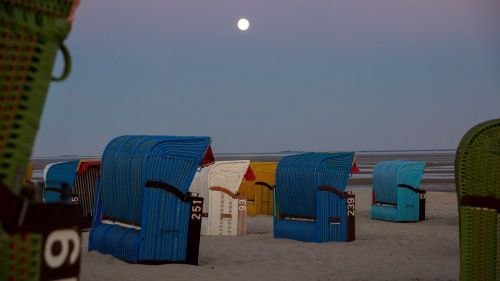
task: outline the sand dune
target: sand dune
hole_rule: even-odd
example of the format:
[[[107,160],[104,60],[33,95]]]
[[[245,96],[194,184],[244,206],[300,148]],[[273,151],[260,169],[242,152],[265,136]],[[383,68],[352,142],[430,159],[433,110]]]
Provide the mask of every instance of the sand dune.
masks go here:
[[[356,195],[356,240],[349,243],[332,242],[319,244],[282,239],[274,239],[272,235],[272,217],[266,216],[250,217],[248,221],[248,235],[243,237],[213,237],[203,236],[201,240],[199,266],[172,264],[155,266],[129,264],[108,255],[86,251],[88,233],[84,234],[84,249],[81,276],[81,281],[100,280],[136,280],[140,281],[155,280],[368,280],[457,280],[459,272],[458,216],[456,202],[456,194],[451,192],[427,192],[427,221],[418,223],[394,223],[370,220],[369,215],[371,196],[370,190],[366,188],[352,189]]]

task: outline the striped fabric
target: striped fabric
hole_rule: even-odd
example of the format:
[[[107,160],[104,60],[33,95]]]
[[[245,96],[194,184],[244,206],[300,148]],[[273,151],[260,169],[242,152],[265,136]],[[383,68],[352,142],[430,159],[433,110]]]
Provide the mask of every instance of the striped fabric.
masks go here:
[[[100,161],[96,160],[75,160],[73,161],[54,163],[47,165],[44,170],[44,180],[45,184],[44,195],[44,201],[48,203],[61,201],[62,195],[62,187],[64,183],[68,188],[68,203],[78,204],[82,211],[82,219],[81,224],[82,228],[90,228],[92,219],[93,203],[96,184],[99,174]]]
[[[382,161],[373,167],[373,192],[376,203],[372,205],[371,212],[372,219],[377,219],[391,221],[419,221],[419,193],[403,188],[397,186],[403,184],[419,189],[420,182],[425,168],[425,162],[398,160]]]
[[[80,168],[77,174],[72,191],[74,194],[78,195],[78,203],[81,207],[84,220],[83,228],[89,228],[91,225],[93,208],[94,196],[96,187],[96,183],[99,177],[100,161],[94,161],[90,162],[80,161]],[[92,163],[92,166],[89,167],[83,171],[82,167],[86,163]]]
[[[100,180],[97,187],[94,208],[95,217],[89,237],[89,250],[94,250],[111,255],[132,263],[145,262],[185,262],[189,216],[191,203],[182,201],[172,193],[159,188],[145,188],[146,181],[155,181],[169,184],[186,196],[192,180],[210,144],[210,138],[206,137],[139,136],[122,136],[114,139],[107,145],[102,157]],[[120,223],[116,224],[100,220],[102,219]]]
[[[279,216],[275,216],[274,231],[274,237],[292,239],[309,242],[346,241],[347,234],[346,223],[346,200],[333,193],[319,190],[320,186],[328,186],[333,187],[341,193],[345,191],[351,171],[355,156],[355,152],[339,152],[335,153],[308,153],[284,157],[278,164],[276,175],[276,193]],[[333,223],[329,220],[333,217],[338,217],[341,221]]]

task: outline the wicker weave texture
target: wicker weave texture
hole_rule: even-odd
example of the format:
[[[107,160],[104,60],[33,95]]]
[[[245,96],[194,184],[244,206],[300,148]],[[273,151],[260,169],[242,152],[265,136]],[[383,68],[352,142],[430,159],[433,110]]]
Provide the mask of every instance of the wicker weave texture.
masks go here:
[[[22,179],[29,159],[45,100],[57,51],[69,32],[70,28],[70,21],[78,0],[38,0],[34,1],[22,0],[2,0],[0,4],[0,145],[0,180],[17,192],[18,188],[22,183]]]
[[[276,176],[276,187],[280,212],[291,215],[306,216],[315,217],[317,208],[316,201],[317,188],[322,185],[332,186],[336,188],[341,192],[345,191],[350,174],[355,154],[352,152],[340,152],[338,153],[308,153],[297,155],[284,157],[278,164]]]
[[[383,202],[372,205],[371,212],[372,219],[376,219],[390,221],[419,221],[419,194],[407,189],[398,187],[399,184],[405,184],[420,190],[420,182],[423,176],[426,163],[422,161],[391,160],[381,162],[375,165],[373,171],[373,190],[374,196],[377,202]]]
[[[481,201],[491,199],[500,199],[500,118],[479,124],[469,130],[462,139],[457,150],[455,165],[455,179],[459,204],[460,236],[460,280],[500,280],[500,222],[498,210],[479,206],[463,206],[461,202],[464,197],[475,197]]]
[[[320,186],[328,186],[336,188],[340,192],[344,192],[348,182],[355,156],[355,152],[339,152],[335,153],[308,153],[284,157],[278,164],[276,174],[276,197],[280,215],[275,217],[274,230],[274,237],[293,239],[310,242],[345,241],[347,230],[346,200],[333,193],[324,191],[318,191]],[[328,220],[332,217],[339,217],[341,222],[333,224]],[[310,218],[309,221],[292,219],[293,217],[304,218]]]
[[[181,193],[186,195],[193,178],[210,143],[210,139],[206,137],[133,136],[124,136],[116,138],[109,143],[104,151],[101,164],[100,179],[96,189],[94,209],[95,217],[107,219],[136,226],[136,227],[104,223],[95,218],[89,237],[89,249],[113,255],[119,258],[133,263],[145,261],[162,261],[183,262],[186,257],[187,236],[190,208],[190,203],[182,201],[171,193],[159,188],[145,188],[146,181],[155,181],[169,184],[175,188]]]
[[[15,280],[38,281],[40,276],[42,238],[40,234],[22,234],[9,235],[0,228],[0,280]]]

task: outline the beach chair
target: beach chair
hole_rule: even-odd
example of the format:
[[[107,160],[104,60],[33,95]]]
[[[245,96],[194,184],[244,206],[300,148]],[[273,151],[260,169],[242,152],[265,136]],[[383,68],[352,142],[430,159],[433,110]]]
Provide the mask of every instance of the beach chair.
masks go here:
[[[159,264],[172,262],[194,264],[198,264],[198,254],[203,198],[191,196],[188,191],[196,171],[203,161],[204,157],[209,150],[210,138],[206,137],[140,136],[122,136],[114,139],[105,148],[101,161],[101,168],[95,196],[93,224],[89,236],[89,250],[109,254],[131,263]]]
[[[373,167],[373,187],[371,213],[371,218],[374,219],[398,222],[415,222],[425,220],[425,198],[426,192],[419,186],[425,167],[425,162],[398,160],[391,160],[378,163]]]
[[[24,197],[32,187],[26,187],[25,174],[28,165],[43,109],[58,49],[61,49],[65,61],[62,75],[51,80],[62,80],[69,75],[70,67],[69,51],[64,47],[64,41],[70,30],[74,13],[79,1],[75,0],[1,0],[0,5],[0,223],[0,280],[39,280],[72,279],[78,276],[79,268],[80,248],[73,247],[71,262],[48,266],[52,253],[44,253],[44,247],[50,249],[50,235],[66,227],[79,238],[71,223],[66,224],[66,218],[73,219],[75,207],[62,204],[45,204],[30,202]],[[46,219],[57,218],[57,224]],[[59,251],[58,256],[64,258]]]
[[[69,31],[74,12],[79,1],[75,0],[48,0],[44,1],[22,0],[1,0],[0,5],[0,139],[0,179],[4,184],[17,192],[22,184],[41,116],[51,77],[51,72],[55,62],[57,51],[61,49],[65,62],[63,76],[51,80],[63,80],[68,76],[70,69],[70,55],[63,42]]]
[[[500,118],[479,124],[468,131],[461,140],[456,153],[455,170],[456,189],[458,198],[460,247],[460,280],[500,280]]]
[[[291,239],[308,242],[315,242],[320,243],[330,241],[353,241],[355,237],[355,194],[344,192],[351,174],[355,156],[355,152],[337,152],[335,153],[308,153],[284,157],[278,163],[276,174],[276,184],[275,193],[278,212],[274,220],[274,237]]]
[[[65,162],[50,164],[45,167],[44,172],[44,180],[45,184],[44,193],[44,202],[58,202],[64,199],[62,198],[66,196],[70,203],[76,204],[81,207],[82,215],[82,220],[81,224],[82,228],[90,228],[92,224],[92,214],[94,195],[100,167],[100,160],[76,160]]]
[[[201,235],[246,235],[246,198],[238,194],[238,190],[243,180],[253,180],[254,178],[252,171],[249,165],[251,161],[245,160],[238,160],[236,161],[217,161],[213,164],[204,168],[197,172],[190,188],[190,192],[200,194],[205,200],[203,208],[203,219],[201,229]]]
[[[243,181],[239,190],[240,194],[247,198],[247,212],[248,216],[263,215],[273,215],[273,193],[275,182],[275,178],[277,162],[251,162],[250,166],[256,178],[254,181]]]

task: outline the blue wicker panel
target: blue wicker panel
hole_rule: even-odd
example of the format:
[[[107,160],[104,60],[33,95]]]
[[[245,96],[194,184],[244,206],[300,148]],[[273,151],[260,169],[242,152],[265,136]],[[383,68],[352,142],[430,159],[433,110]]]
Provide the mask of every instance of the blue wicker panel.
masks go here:
[[[278,164],[276,175],[276,188],[278,204],[281,212],[290,215],[307,216],[316,217],[317,213],[316,200],[316,193],[320,185],[327,185],[335,187],[341,191],[345,190],[349,177],[355,155],[354,152],[340,152],[336,153],[308,153],[284,157]]]
[[[210,139],[199,137],[187,139],[178,138],[173,141],[160,143],[151,150],[148,154],[147,163],[145,167],[148,180],[158,180],[167,182],[180,190],[182,193],[187,194],[193,178],[207,149],[210,144]]]
[[[398,191],[397,217],[398,221],[419,221],[419,215],[420,207],[419,205],[420,201],[419,194],[407,189],[400,188]]]
[[[138,262],[138,257],[140,241],[140,234],[138,230],[117,225],[105,224],[100,224],[94,227],[93,228],[89,238],[89,250],[96,250],[104,254],[110,254],[128,262],[134,263]]]
[[[102,214],[111,217],[115,218],[130,217],[127,210],[123,216],[124,211],[122,209],[126,199],[124,193],[120,188],[127,188],[126,184],[120,186],[119,184],[129,179],[125,168],[121,167],[121,163],[119,159],[122,153],[122,147],[130,146],[129,142],[134,141],[132,136],[122,136],[114,139],[109,143],[105,149],[101,160],[100,183],[100,188],[96,192],[102,206]],[[95,210],[94,213],[98,213]]]
[[[384,205],[372,205],[371,210],[371,217],[372,219],[376,219],[395,222],[398,221],[398,211],[396,207]]]
[[[73,187],[78,167],[80,160],[73,160],[75,161],[70,161],[56,164],[52,165],[47,172],[45,186],[48,187],[62,189],[62,185],[63,183],[67,184],[70,192]],[[58,192],[44,191],[44,196],[45,202],[56,202],[61,200],[61,193]]]
[[[425,162],[421,162],[401,160],[393,160],[381,162],[374,166],[373,173],[373,187],[376,200],[379,201],[388,203],[397,204],[397,194],[398,184],[407,184],[416,188],[419,186],[425,166]]]
[[[342,199],[332,193],[323,191],[317,193],[318,199],[318,206],[320,206],[317,211],[318,215],[317,216],[318,232],[316,242],[337,241],[347,241],[347,217],[346,208],[347,203],[346,199]],[[340,217],[340,223],[331,223],[329,220],[330,217]]]
[[[419,186],[423,175],[426,163],[424,161],[420,162],[415,162],[409,163],[401,167],[401,168],[398,173],[398,184],[406,184],[414,187],[418,189],[420,188]]]
[[[171,194],[158,189],[146,189],[144,196],[142,234],[145,238],[140,251],[141,259],[150,260],[167,260],[180,261],[184,259],[186,252],[187,233],[189,220],[190,204],[181,202]],[[146,168],[146,176],[148,180],[166,182],[179,189],[182,193],[187,194],[197,169],[210,142],[209,138],[199,138],[195,140],[184,140],[180,139],[175,142],[158,144],[148,155]]]
[[[159,190],[147,190],[150,196],[157,200],[151,200],[150,208],[146,209],[144,214],[148,219],[148,223],[143,225],[141,234],[145,238],[140,249],[140,259],[147,260],[159,260],[180,261],[185,260],[190,208],[191,204],[181,202],[175,197]],[[165,209],[169,211],[161,211]]]
[[[274,238],[283,238],[297,240],[307,242],[317,242],[317,226],[315,222],[304,221],[300,221],[296,220],[295,221],[287,220],[279,220],[274,227]]]

